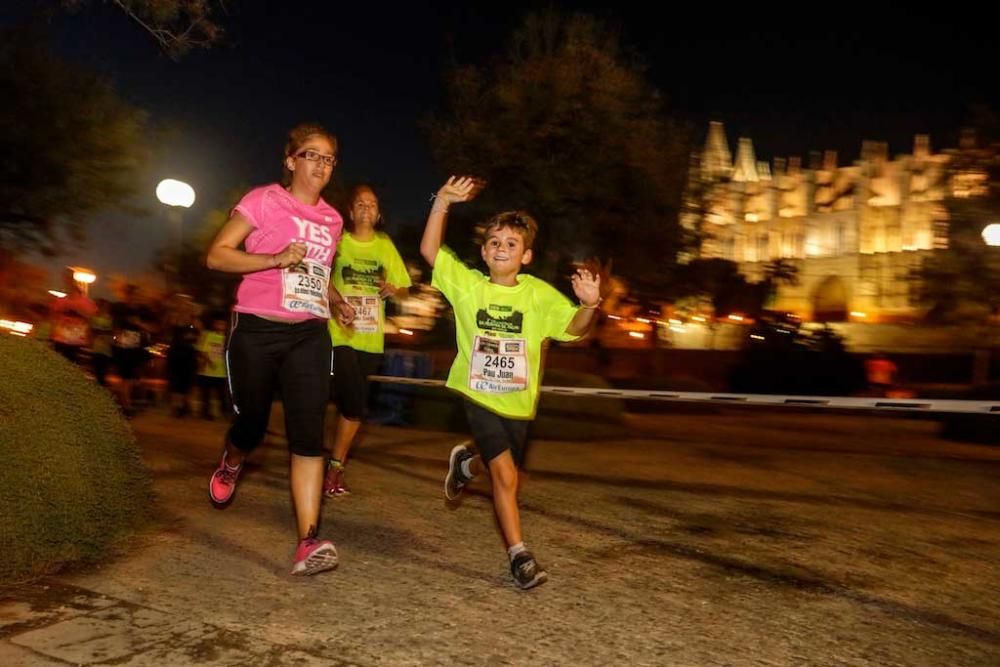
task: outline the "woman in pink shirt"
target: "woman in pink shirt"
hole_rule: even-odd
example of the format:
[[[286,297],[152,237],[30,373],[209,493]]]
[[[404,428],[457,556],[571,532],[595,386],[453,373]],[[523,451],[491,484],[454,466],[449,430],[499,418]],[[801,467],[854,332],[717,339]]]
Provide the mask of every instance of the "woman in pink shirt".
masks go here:
[[[352,321],[354,313],[330,284],[330,269],[343,226],[342,216],[319,196],[329,182],[336,162],[337,139],[320,125],[302,124],[291,130],[285,150],[283,185],[273,184],[253,189],[236,205],[230,218],[211,245],[207,258],[209,268],[244,275],[237,291],[226,360],[235,417],[227,436],[222,458],[210,481],[210,498],[220,509],[231,502],[246,456],[258,446],[266,433],[273,396],[278,389],[284,406],[286,434],[291,454],[290,480],[299,538],[291,574],[308,575],[336,567],[338,554],[331,541],[317,539],[324,469],[324,422],[332,365],[332,348],[326,325],[332,309],[345,325]]]

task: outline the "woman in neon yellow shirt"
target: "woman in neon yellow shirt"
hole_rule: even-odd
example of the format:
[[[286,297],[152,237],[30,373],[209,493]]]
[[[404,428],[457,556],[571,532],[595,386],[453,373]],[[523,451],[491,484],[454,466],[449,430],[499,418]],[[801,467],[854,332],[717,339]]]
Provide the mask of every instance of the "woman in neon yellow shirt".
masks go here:
[[[343,476],[350,448],[364,416],[368,398],[369,385],[368,376],[377,372],[381,364],[384,348],[384,299],[401,296],[410,289],[411,281],[402,259],[390,238],[380,230],[382,220],[377,197],[370,186],[360,185],[353,190],[348,213],[348,228],[338,245],[332,279],[337,291],[354,309],[356,314],[353,322],[347,326],[330,319],[329,326],[334,348],[334,371],[331,390],[340,414],[324,485],[324,492],[328,497],[350,493]]]

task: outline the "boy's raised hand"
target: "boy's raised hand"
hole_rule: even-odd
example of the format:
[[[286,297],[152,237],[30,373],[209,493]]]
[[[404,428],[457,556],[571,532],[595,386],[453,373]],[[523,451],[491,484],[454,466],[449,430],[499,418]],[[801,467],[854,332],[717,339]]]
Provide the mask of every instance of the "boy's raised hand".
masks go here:
[[[477,196],[480,191],[485,187],[485,181],[474,177],[467,176],[457,177],[452,175],[447,181],[439,190],[437,194],[436,199],[447,204],[457,203],[469,201]]]
[[[587,308],[595,308],[601,302],[600,289],[600,275],[593,272],[587,268],[579,268],[571,278],[573,290],[582,305]]]

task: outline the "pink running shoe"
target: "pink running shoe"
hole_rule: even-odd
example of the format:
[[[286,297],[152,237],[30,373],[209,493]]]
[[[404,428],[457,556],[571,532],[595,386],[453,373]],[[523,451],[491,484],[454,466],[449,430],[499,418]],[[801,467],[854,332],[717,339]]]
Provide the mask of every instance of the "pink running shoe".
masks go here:
[[[210,482],[210,500],[219,508],[223,508],[229,504],[233,497],[238,479],[243,468],[243,463],[236,466],[230,466],[227,462],[227,454],[224,448],[220,464],[212,476]]]
[[[335,568],[338,563],[338,556],[334,544],[327,540],[320,540],[314,537],[309,537],[300,541],[295,554],[295,559],[291,575],[311,575]]]
[[[345,470],[344,466],[328,466],[324,482],[324,494],[328,497],[341,496],[350,494],[350,491],[346,484],[345,477]]]

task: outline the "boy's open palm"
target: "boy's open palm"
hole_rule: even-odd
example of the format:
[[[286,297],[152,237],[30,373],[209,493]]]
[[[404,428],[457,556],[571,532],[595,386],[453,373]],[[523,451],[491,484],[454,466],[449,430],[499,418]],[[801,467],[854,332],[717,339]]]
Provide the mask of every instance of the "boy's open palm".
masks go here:
[[[585,268],[579,268],[571,278],[573,290],[582,305],[588,307],[594,307],[599,304],[601,299],[600,294],[600,275],[596,274]]]
[[[436,197],[448,204],[464,202],[469,201],[477,196],[480,191],[485,187],[485,182],[474,177],[465,176],[461,177],[452,176],[448,180],[439,190]]]

